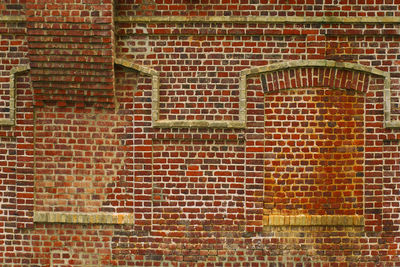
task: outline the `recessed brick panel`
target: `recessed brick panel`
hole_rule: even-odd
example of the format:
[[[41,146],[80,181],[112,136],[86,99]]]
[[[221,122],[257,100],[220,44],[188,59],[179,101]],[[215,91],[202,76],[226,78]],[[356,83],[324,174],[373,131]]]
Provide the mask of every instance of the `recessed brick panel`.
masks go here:
[[[309,88],[280,91],[276,93],[266,94],[265,101],[265,188],[264,213],[327,215],[345,215],[362,214],[363,192],[364,138],[364,95],[352,91],[340,90],[334,90],[327,88]]]

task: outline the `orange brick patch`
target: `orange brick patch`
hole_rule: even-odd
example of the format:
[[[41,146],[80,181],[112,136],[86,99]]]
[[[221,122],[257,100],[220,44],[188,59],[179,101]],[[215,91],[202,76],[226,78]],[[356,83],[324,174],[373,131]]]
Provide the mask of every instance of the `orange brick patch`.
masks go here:
[[[326,215],[345,215],[362,214],[364,147],[364,96],[353,91],[339,90],[333,90],[325,88],[312,88],[281,91],[277,93],[267,94],[265,98],[265,184],[264,213]]]

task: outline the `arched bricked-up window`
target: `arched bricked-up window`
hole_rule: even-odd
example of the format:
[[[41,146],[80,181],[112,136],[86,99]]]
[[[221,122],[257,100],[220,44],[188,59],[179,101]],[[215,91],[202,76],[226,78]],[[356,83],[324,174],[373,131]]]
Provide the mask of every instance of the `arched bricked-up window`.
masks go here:
[[[336,64],[305,64],[301,62],[297,67],[296,64],[269,67],[265,67],[265,72],[260,71],[259,81],[265,93],[265,129],[264,214],[264,224],[273,225],[363,225],[365,160],[365,145],[366,141],[365,126],[367,98],[367,92],[371,83],[375,78],[380,79],[373,89],[383,91],[386,87],[384,80],[379,77],[357,65],[340,68]],[[382,128],[385,121],[382,115]]]

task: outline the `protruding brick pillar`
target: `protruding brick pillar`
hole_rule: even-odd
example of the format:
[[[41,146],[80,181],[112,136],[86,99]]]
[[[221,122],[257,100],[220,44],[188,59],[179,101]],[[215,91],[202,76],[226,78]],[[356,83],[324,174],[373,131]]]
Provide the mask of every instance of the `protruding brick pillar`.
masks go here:
[[[93,103],[98,106],[110,106],[113,102],[114,91],[113,48],[113,0],[50,0],[46,1],[28,0],[27,7],[27,29],[32,82],[36,98],[36,105],[41,105],[48,100],[57,101],[59,106],[74,105],[80,106]]]

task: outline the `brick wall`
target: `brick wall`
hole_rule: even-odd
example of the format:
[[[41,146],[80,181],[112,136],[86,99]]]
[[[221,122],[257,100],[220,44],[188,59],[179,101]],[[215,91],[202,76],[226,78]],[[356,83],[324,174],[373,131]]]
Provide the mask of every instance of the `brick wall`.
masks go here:
[[[281,17],[290,16],[341,16],[345,17],[388,16],[397,16],[399,11],[398,6],[399,2],[395,0],[390,2],[361,0],[353,1],[346,1],[330,0],[322,2],[315,0],[293,0],[284,2],[280,1],[270,1],[262,0],[237,2],[237,1],[221,1],[205,0],[201,1],[197,0],[191,1],[174,1],[170,2],[164,1],[146,2],[136,1],[122,0],[117,2],[118,15],[123,16],[283,16]]]
[[[61,106],[68,104],[80,105],[84,102],[94,103],[98,105],[112,105],[113,86],[113,8],[111,0],[97,1],[28,1],[27,6],[27,31],[32,80],[32,86],[35,92],[36,105],[42,105],[42,101],[58,101]]]
[[[37,0],[17,1],[5,0],[0,6],[0,266],[400,266],[400,174],[399,121],[400,67],[399,1],[213,1]]]

